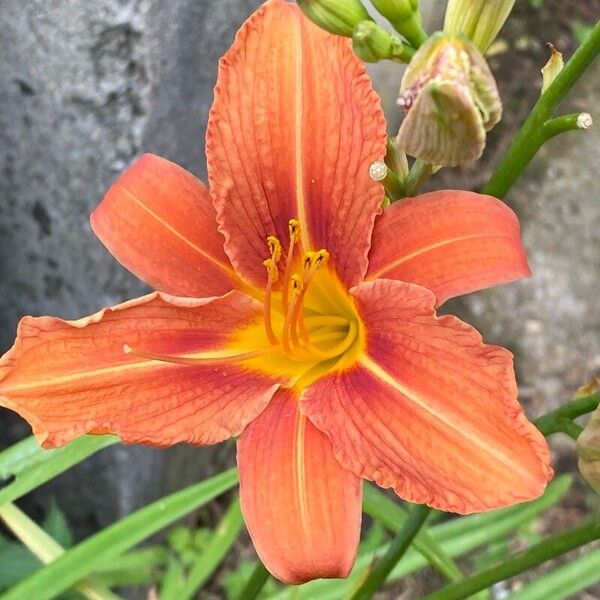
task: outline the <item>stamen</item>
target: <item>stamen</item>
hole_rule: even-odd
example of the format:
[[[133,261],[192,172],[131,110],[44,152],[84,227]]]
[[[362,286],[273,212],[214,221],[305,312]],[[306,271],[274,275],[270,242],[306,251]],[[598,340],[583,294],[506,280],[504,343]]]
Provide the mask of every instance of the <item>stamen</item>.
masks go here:
[[[305,253],[303,258],[304,270],[304,280],[303,291],[297,305],[295,313],[292,323],[293,329],[293,335],[295,335],[296,323],[299,327],[301,336],[305,343],[310,343],[309,338],[304,320],[304,302],[306,289],[317,270],[327,263],[329,259],[329,253],[325,248],[318,251],[310,251]]]
[[[296,219],[290,219],[288,224],[289,226],[289,232],[290,242],[286,259],[283,278],[282,299],[282,305],[284,313],[288,312],[289,292],[290,286],[288,283],[290,279],[293,261],[294,249],[300,238],[300,222]]]
[[[282,339],[283,348],[287,354],[291,354],[292,350],[290,342],[291,338],[297,346],[297,337],[295,333],[295,329],[292,325],[294,316],[298,302],[303,290],[303,283],[298,275],[295,274],[290,277],[289,291],[292,295],[292,301],[289,303],[283,328]]]
[[[256,351],[232,355],[212,357],[189,357],[146,352],[141,351],[133,348],[125,343],[123,347],[123,352],[128,355],[132,355],[151,360],[155,360],[161,362],[186,365],[193,365],[197,366],[203,364],[210,365],[232,363],[239,362],[266,355],[272,352],[272,348],[268,348]]]
[[[272,345],[278,345],[279,341],[273,330],[271,317],[272,293],[273,284],[277,281],[279,275],[279,271],[274,258],[264,260],[263,264],[266,268],[268,277],[263,308],[264,313],[263,318],[266,334],[269,341]]]

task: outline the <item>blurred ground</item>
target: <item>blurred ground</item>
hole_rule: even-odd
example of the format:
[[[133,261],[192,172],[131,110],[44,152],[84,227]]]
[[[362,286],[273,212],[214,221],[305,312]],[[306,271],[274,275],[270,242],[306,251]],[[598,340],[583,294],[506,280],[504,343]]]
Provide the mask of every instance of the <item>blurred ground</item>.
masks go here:
[[[115,176],[142,150],[166,155],[204,178],[203,135],[218,59],[258,0],[223,0],[215,11],[212,3],[183,0],[163,4],[152,0],[103,0],[93,3],[64,0],[49,4],[33,0],[26,7],[16,0],[2,1],[0,55],[6,57],[0,79],[0,352],[9,347],[20,315],[49,313],[73,318],[143,292],[145,288],[122,270],[93,238],[86,217]],[[532,417],[557,406],[600,369],[600,225],[598,163],[600,152],[600,114],[596,114],[600,88],[600,64],[596,64],[565,102],[564,111],[591,111],[598,125],[590,131],[565,134],[546,145],[508,199],[521,218],[534,274],[531,280],[464,297],[446,307],[482,330],[486,341],[507,346],[515,352],[521,395]],[[429,185],[434,188],[453,187],[480,189],[538,96],[541,79],[538,71],[547,59],[546,42],[551,41],[568,58],[584,25],[600,17],[598,1],[520,0],[489,60],[498,81],[505,107],[504,120],[492,133],[484,158],[472,168],[442,171]],[[58,495],[80,536],[117,518],[150,500],[232,460],[231,451],[178,449],[171,453],[123,447],[112,449],[53,483],[28,502],[34,515],[39,514],[49,495]],[[580,520],[587,507],[599,504],[578,479],[574,494],[539,527],[550,534]],[[375,68],[374,77],[391,116],[400,76],[396,65]],[[380,597],[413,599],[438,581],[429,575],[409,580]],[[577,471],[571,441],[561,438],[553,440],[558,471]],[[1,413],[0,444],[5,445],[27,433],[24,424]],[[433,23],[443,12],[443,2],[422,2]],[[216,520],[220,507],[202,516],[209,524]],[[238,549],[243,556],[251,552],[243,542]],[[600,587],[580,599],[600,596]]]

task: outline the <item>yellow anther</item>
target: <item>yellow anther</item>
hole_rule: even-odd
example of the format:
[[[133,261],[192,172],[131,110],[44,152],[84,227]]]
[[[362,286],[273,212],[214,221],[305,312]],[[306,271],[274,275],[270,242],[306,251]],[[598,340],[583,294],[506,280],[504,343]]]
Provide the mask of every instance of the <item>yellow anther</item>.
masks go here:
[[[322,249],[318,251],[309,251],[304,253],[303,259],[303,263],[305,271],[312,271],[316,270],[325,264],[326,264],[329,258],[329,253],[326,249]]]
[[[302,291],[303,285],[301,278],[297,274],[293,274],[290,279],[290,289],[294,295],[299,296]]]
[[[297,243],[300,238],[300,222],[296,219],[289,219],[289,225],[290,241]]]
[[[269,259],[263,260],[263,264],[267,270],[268,280],[271,284],[277,281],[279,275],[279,271],[274,259]]]
[[[272,260],[276,263],[281,259],[282,253],[282,247],[281,243],[277,237],[273,236],[267,236],[267,243]]]

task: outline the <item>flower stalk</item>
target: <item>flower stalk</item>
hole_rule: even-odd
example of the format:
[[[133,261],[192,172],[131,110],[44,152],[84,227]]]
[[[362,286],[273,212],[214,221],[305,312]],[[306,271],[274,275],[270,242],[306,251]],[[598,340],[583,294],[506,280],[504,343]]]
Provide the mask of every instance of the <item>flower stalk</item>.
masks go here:
[[[592,412],[595,410],[600,402],[600,391],[586,396],[574,399],[568,403],[555,410],[543,415],[534,421],[534,423],[541,433],[546,436],[560,432],[568,433],[572,438],[575,430],[572,426],[578,427],[573,421],[574,419]]]
[[[425,523],[430,513],[431,509],[425,505],[413,505],[409,513],[408,518],[404,526],[390,545],[386,553],[382,558],[373,568],[362,582],[356,591],[351,595],[350,600],[367,600],[371,598],[384,583],[390,573],[395,566],[401,559],[410,546],[416,536]]]
[[[592,29],[586,40],[582,43],[552,83],[539,99],[483,191],[498,198],[504,198],[513,185],[517,182],[525,169],[548,138],[548,126],[552,132],[553,126],[548,124],[552,119],[555,109],[583,74],[600,52],[600,20]],[[569,131],[570,127],[563,130]]]

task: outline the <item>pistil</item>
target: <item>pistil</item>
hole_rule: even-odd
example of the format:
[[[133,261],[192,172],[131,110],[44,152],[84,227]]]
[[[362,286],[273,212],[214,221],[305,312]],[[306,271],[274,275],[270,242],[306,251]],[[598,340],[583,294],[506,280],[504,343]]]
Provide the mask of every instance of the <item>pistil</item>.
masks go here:
[[[123,352],[128,355],[132,355],[149,360],[155,360],[160,362],[187,365],[215,365],[240,362],[264,356],[273,352],[271,347],[255,351],[237,354],[220,356],[186,356],[145,352],[134,348],[125,343],[123,347]]]

